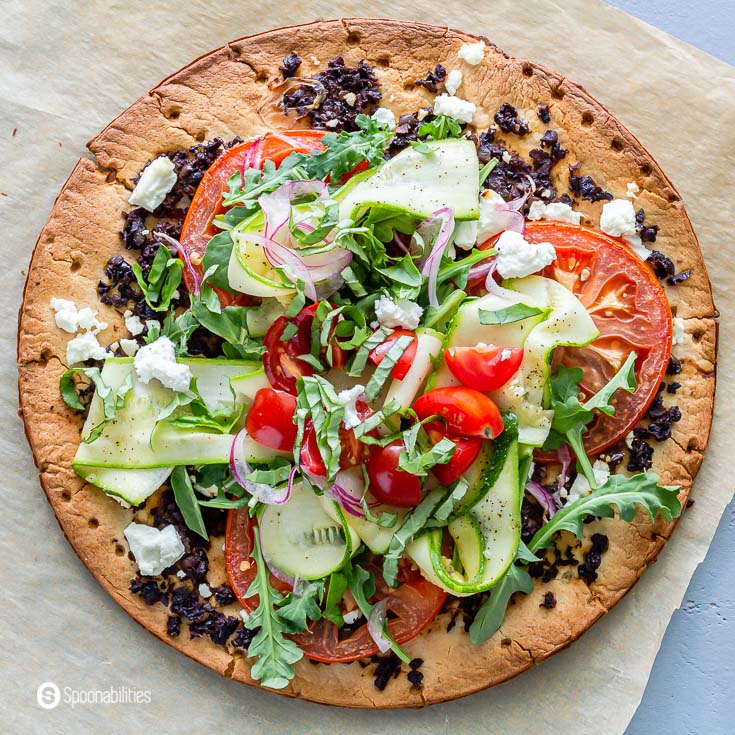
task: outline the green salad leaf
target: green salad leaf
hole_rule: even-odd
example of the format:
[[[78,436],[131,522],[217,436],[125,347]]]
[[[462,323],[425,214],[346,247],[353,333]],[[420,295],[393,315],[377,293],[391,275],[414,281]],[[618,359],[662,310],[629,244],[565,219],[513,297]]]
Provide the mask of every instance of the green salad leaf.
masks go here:
[[[173,256],[171,251],[165,244],[160,244],[152,262],[149,272],[146,276],[138,262],[133,263],[132,268],[137,282],[149,307],[156,311],[169,311],[174,293],[182,281],[183,263],[179,258]]]
[[[288,594],[280,604],[279,612],[284,624],[284,629],[290,633],[300,633],[307,629],[309,620],[316,621],[322,617],[320,606],[324,593],[325,584],[324,580],[309,581],[299,580],[295,586],[294,591]]]
[[[480,309],[479,314],[480,323],[484,325],[499,325],[512,323],[523,320],[536,315],[544,313],[543,309],[529,306],[525,304],[520,303],[493,311]]]

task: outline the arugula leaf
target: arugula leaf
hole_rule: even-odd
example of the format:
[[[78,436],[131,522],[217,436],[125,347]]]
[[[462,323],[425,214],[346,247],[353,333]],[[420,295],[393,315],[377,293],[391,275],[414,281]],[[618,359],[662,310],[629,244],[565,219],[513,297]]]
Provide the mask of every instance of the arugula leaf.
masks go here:
[[[85,410],[79,398],[74,382],[74,375],[80,373],[84,375],[95,384],[95,394],[102,402],[104,419],[92,428],[89,433],[82,441],[88,444],[94,442],[100,435],[107,424],[115,418],[116,411],[123,407],[128,393],[132,387],[132,375],[128,375],[118,388],[114,390],[105,383],[98,368],[72,368],[64,372],[60,378],[60,392],[65,403],[70,407],[76,410]]]
[[[252,677],[264,686],[275,689],[283,689],[295,676],[294,664],[303,658],[303,651],[291,640],[284,635],[288,630],[289,622],[284,620],[282,613],[277,607],[283,600],[283,595],[273,588],[270,583],[268,569],[263,559],[260,544],[259,534],[256,528],[254,535],[254,542],[252,554],[257,570],[256,576],[247,592],[246,597],[259,596],[259,605],[250,615],[244,625],[250,630],[259,629],[248,648],[248,657],[256,659],[250,672]]]
[[[208,536],[199,505],[188,473],[185,467],[180,465],[174,468],[170,481],[176,503],[188,528],[196,533],[206,540]]]
[[[471,642],[476,645],[485,642],[499,629],[505,616],[506,610],[512,595],[517,592],[530,593],[533,588],[533,581],[529,574],[524,568],[513,563],[498,584],[490,591],[490,595],[480,608],[469,630]]]
[[[608,415],[614,414],[614,407],[609,403],[615,392],[620,388],[632,393],[636,389],[635,366],[636,353],[632,352],[618,371],[604,387],[583,404],[579,400],[579,383],[584,375],[579,367],[568,369],[560,365],[557,371],[551,378],[551,407],[554,411],[550,435],[544,445],[544,449],[555,449],[565,440],[572,447],[582,471],[593,490],[597,485],[590,461],[585,451],[582,437],[588,425],[594,418],[594,408]]]
[[[479,175],[479,181],[481,188],[484,183],[490,174],[499,163],[499,159],[495,158],[491,158],[480,170]]]
[[[454,118],[444,115],[438,115],[432,120],[422,123],[418,130],[418,134],[419,138],[429,138],[435,140],[440,140],[448,138],[460,138],[462,130],[460,123]]]
[[[324,618],[334,623],[339,628],[343,627],[344,621],[339,605],[340,602],[348,585],[347,577],[340,571],[332,573],[329,578],[327,593],[323,615]]]
[[[529,306],[525,304],[519,303],[503,308],[494,311],[481,309],[479,311],[479,319],[481,324],[486,325],[499,325],[512,323],[523,320],[536,315],[544,313],[543,309]]]
[[[369,401],[375,400],[396,364],[409,346],[413,341],[415,337],[406,335],[398,338],[390,348],[374,371],[365,387],[365,393]]]
[[[437,306],[428,306],[425,310],[423,316],[422,323],[424,327],[437,329],[439,331],[445,331],[449,321],[456,313],[461,304],[468,295],[462,290],[454,290]]]
[[[167,311],[170,307],[171,300],[182,279],[183,269],[183,263],[179,258],[174,257],[166,245],[160,244],[152,263],[147,278],[144,274],[139,263],[133,263],[132,268],[137,282],[149,307],[155,311]]]
[[[627,477],[620,475],[611,475],[603,485],[587,495],[560,509],[533,537],[528,545],[530,551],[535,552],[550,545],[553,537],[558,531],[565,530],[572,532],[581,540],[583,533],[583,519],[588,516],[605,517],[614,517],[616,508],[621,519],[630,523],[634,518],[637,504],[644,508],[652,521],[660,514],[665,520],[669,521],[680,516],[681,504],[678,498],[679,486],[662,486],[658,484],[659,477],[655,473],[647,472]]]
[[[319,606],[324,592],[324,579],[311,582],[304,580],[298,580],[293,592],[288,594],[280,605],[279,613],[284,622],[284,629],[290,633],[300,633],[307,629],[309,620],[315,621],[322,617],[321,610]]]
[[[194,331],[200,326],[190,308],[177,316],[172,310],[167,314],[162,323],[155,321],[150,321],[148,331],[144,338],[145,342],[149,345],[161,336],[167,336],[173,342],[175,350],[177,356],[188,355],[188,341]]]
[[[403,299],[414,301],[418,298],[423,284],[424,279],[410,254],[406,254],[405,256],[392,265],[386,268],[375,268],[376,272],[384,276],[389,282],[388,290],[391,297],[395,301]]]
[[[384,579],[389,586],[393,587],[397,586],[397,579],[399,563],[406,547],[424,527],[443,497],[445,491],[441,488],[435,488],[428,493],[418,506],[405,516],[402,524],[392,537],[389,548],[384,557],[383,572]]]

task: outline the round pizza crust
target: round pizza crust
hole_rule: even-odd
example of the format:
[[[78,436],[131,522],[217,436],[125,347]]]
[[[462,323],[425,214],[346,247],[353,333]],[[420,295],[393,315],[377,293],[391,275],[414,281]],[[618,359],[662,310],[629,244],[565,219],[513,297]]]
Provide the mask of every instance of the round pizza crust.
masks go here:
[[[321,70],[329,59],[341,54],[349,66],[363,59],[373,66],[381,84],[383,103],[398,115],[432,105],[433,95],[411,83],[439,63],[463,72],[462,96],[478,105],[474,128],[486,131],[498,106],[509,101],[532,127],[530,135],[512,138],[509,146],[525,156],[546,129],[536,114],[538,103],[546,102],[561,145],[569,150],[567,162],[581,161],[585,172],[616,197],[624,197],[630,181],[641,190],[636,202],[661,229],[655,247],[673,260],[678,271],[691,268],[692,278],[676,288],[666,286],[673,313],[684,320],[686,334],[678,354],[684,358],[676,400],[684,417],[672,427],[673,439],[656,445],[653,468],[666,484],[680,484],[682,502],[687,498],[707,444],[713,411],[717,327],[710,285],[697,240],[678,192],[638,140],[580,86],[533,62],[509,57],[488,41],[483,63],[472,67],[458,58],[459,47],[480,37],[447,28],[399,21],[357,18],[315,22],[238,39],[194,61],[135,102],[87,145],[96,159],[81,158],[60,193],[34,250],[19,316],[18,354],[21,415],[45,493],[68,540],[96,579],[130,615],[161,640],[226,677],[257,687],[249,675],[250,665],[242,651],[214,645],[209,639],[166,636],[167,610],[161,605],[148,606],[128,589],[136,570],[122,532],[132,519],[145,520],[146,512],[126,510],[77,476],[69,466],[79,442],[81,418],[63,404],[58,389],[68,335],[56,328],[48,300],[56,295],[94,306],[108,326],[99,339],[105,345],[127,335],[118,311],[98,303],[96,286],[107,258],[124,252],[119,235],[132,181],[147,161],[161,153],[211,139],[258,136],[270,129],[294,127],[294,117],[260,116],[259,111],[283,58],[294,50],[304,58],[300,74],[307,77]],[[453,699],[506,681],[569,645],[627,593],[663,547],[676,525],[640,515],[632,525],[606,518],[589,524],[579,551],[585,552],[595,531],[611,539],[596,580],[589,586],[566,566],[557,578],[511,604],[501,629],[483,645],[472,646],[460,620],[447,632],[451,612],[442,613],[421,635],[404,646],[410,656],[423,658],[423,688],[413,687],[403,675],[391,680],[383,692],[376,690],[371,665],[298,663],[296,680],[280,693],[334,705],[377,708],[417,706]],[[226,581],[220,538],[211,544],[209,584]],[[579,202],[586,224],[598,224],[602,203]],[[558,166],[558,191],[566,191],[566,166]],[[554,592],[556,609],[539,606],[546,592]]]

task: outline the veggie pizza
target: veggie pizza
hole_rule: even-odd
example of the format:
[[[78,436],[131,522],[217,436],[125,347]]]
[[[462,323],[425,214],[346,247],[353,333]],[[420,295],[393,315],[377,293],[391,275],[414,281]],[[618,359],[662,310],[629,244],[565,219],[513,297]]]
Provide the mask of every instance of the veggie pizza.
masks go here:
[[[536,64],[508,57],[486,40],[445,28],[387,20],[351,19],[280,29],[233,42],[192,63],[133,104],[88,145],[96,160],[81,159],[59,196],[33,255],[21,312],[18,344],[21,410],[44,488],[67,537],[91,572],[127,611],[158,637],[227,677],[320,702],[361,707],[415,706],[450,699],[502,682],[568,645],[623,596],[657,555],[683,511],[708,438],[715,387],[716,316],[705,266],[678,193],[636,139],[580,87]]]

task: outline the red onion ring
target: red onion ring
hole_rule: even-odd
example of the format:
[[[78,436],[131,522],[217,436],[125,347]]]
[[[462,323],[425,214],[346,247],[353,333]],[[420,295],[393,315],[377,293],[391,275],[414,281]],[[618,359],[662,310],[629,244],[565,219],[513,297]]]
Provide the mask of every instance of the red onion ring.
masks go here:
[[[263,483],[257,483],[247,480],[252,471],[243,455],[242,449],[244,440],[248,435],[246,429],[242,429],[234,438],[230,452],[230,467],[234,480],[257,500],[262,503],[270,505],[281,505],[286,503],[290,497],[293,485],[293,479],[294,469],[289,476],[289,481],[285,488],[275,488]]]
[[[177,240],[163,232],[155,232],[156,237],[160,238],[169,244],[173,249],[174,255],[180,255],[183,259],[185,268],[191,277],[193,286],[191,290],[195,295],[199,295],[201,284],[201,274],[192,265],[188,251]]]
[[[364,518],[364,514],[360,502],[365,490],[365,486],[362,472],[358,467],[351,470],[342,470],[337,473],[333,484],[326,492],[350,514],[356,517]]]
[[[260,168],[260,155],[263,144],[263,140],[257,138],[244,154],[241,170],[241,183],[244,184],[246,170],[254,168]]]
[[[421,271],[422,275],[428,276],[428,294],[430,306],[439,306],[436,290],[438,274],[443,254],[448,244],[454,228],[454,212],[449,208],[443,208],[433,213],[431,217],[426,219],[419,225],[419,229],[433,225],[438,220],[440,224],[430,253],[424,261]]]
[[[562,443],[557,450],[557,456],[562,465],[562,467],[557,480],[559,489],[565,486],[572,463],[573,459],[569,445],[566,443]]]
[[[552,494],[538,482],[530,481],[525,484],[525,490],[537,500],[544,510],[544,520],[546,521],[555,515],[558,509],[556,502]]]
[[[497,205],[495,216],[500,227],[500,231],[505,231],[509,230],[524,234],[525,230],[525,219],[523,214],[508,207],[508,205]]]
[[[373,606],[367,620],[367,628],[371,637],[378,647],[381,653],[385,653],[391,646],[390,642],[384,635],[385,622],[387,617],[387,612],[385,600],[381,600]]]

